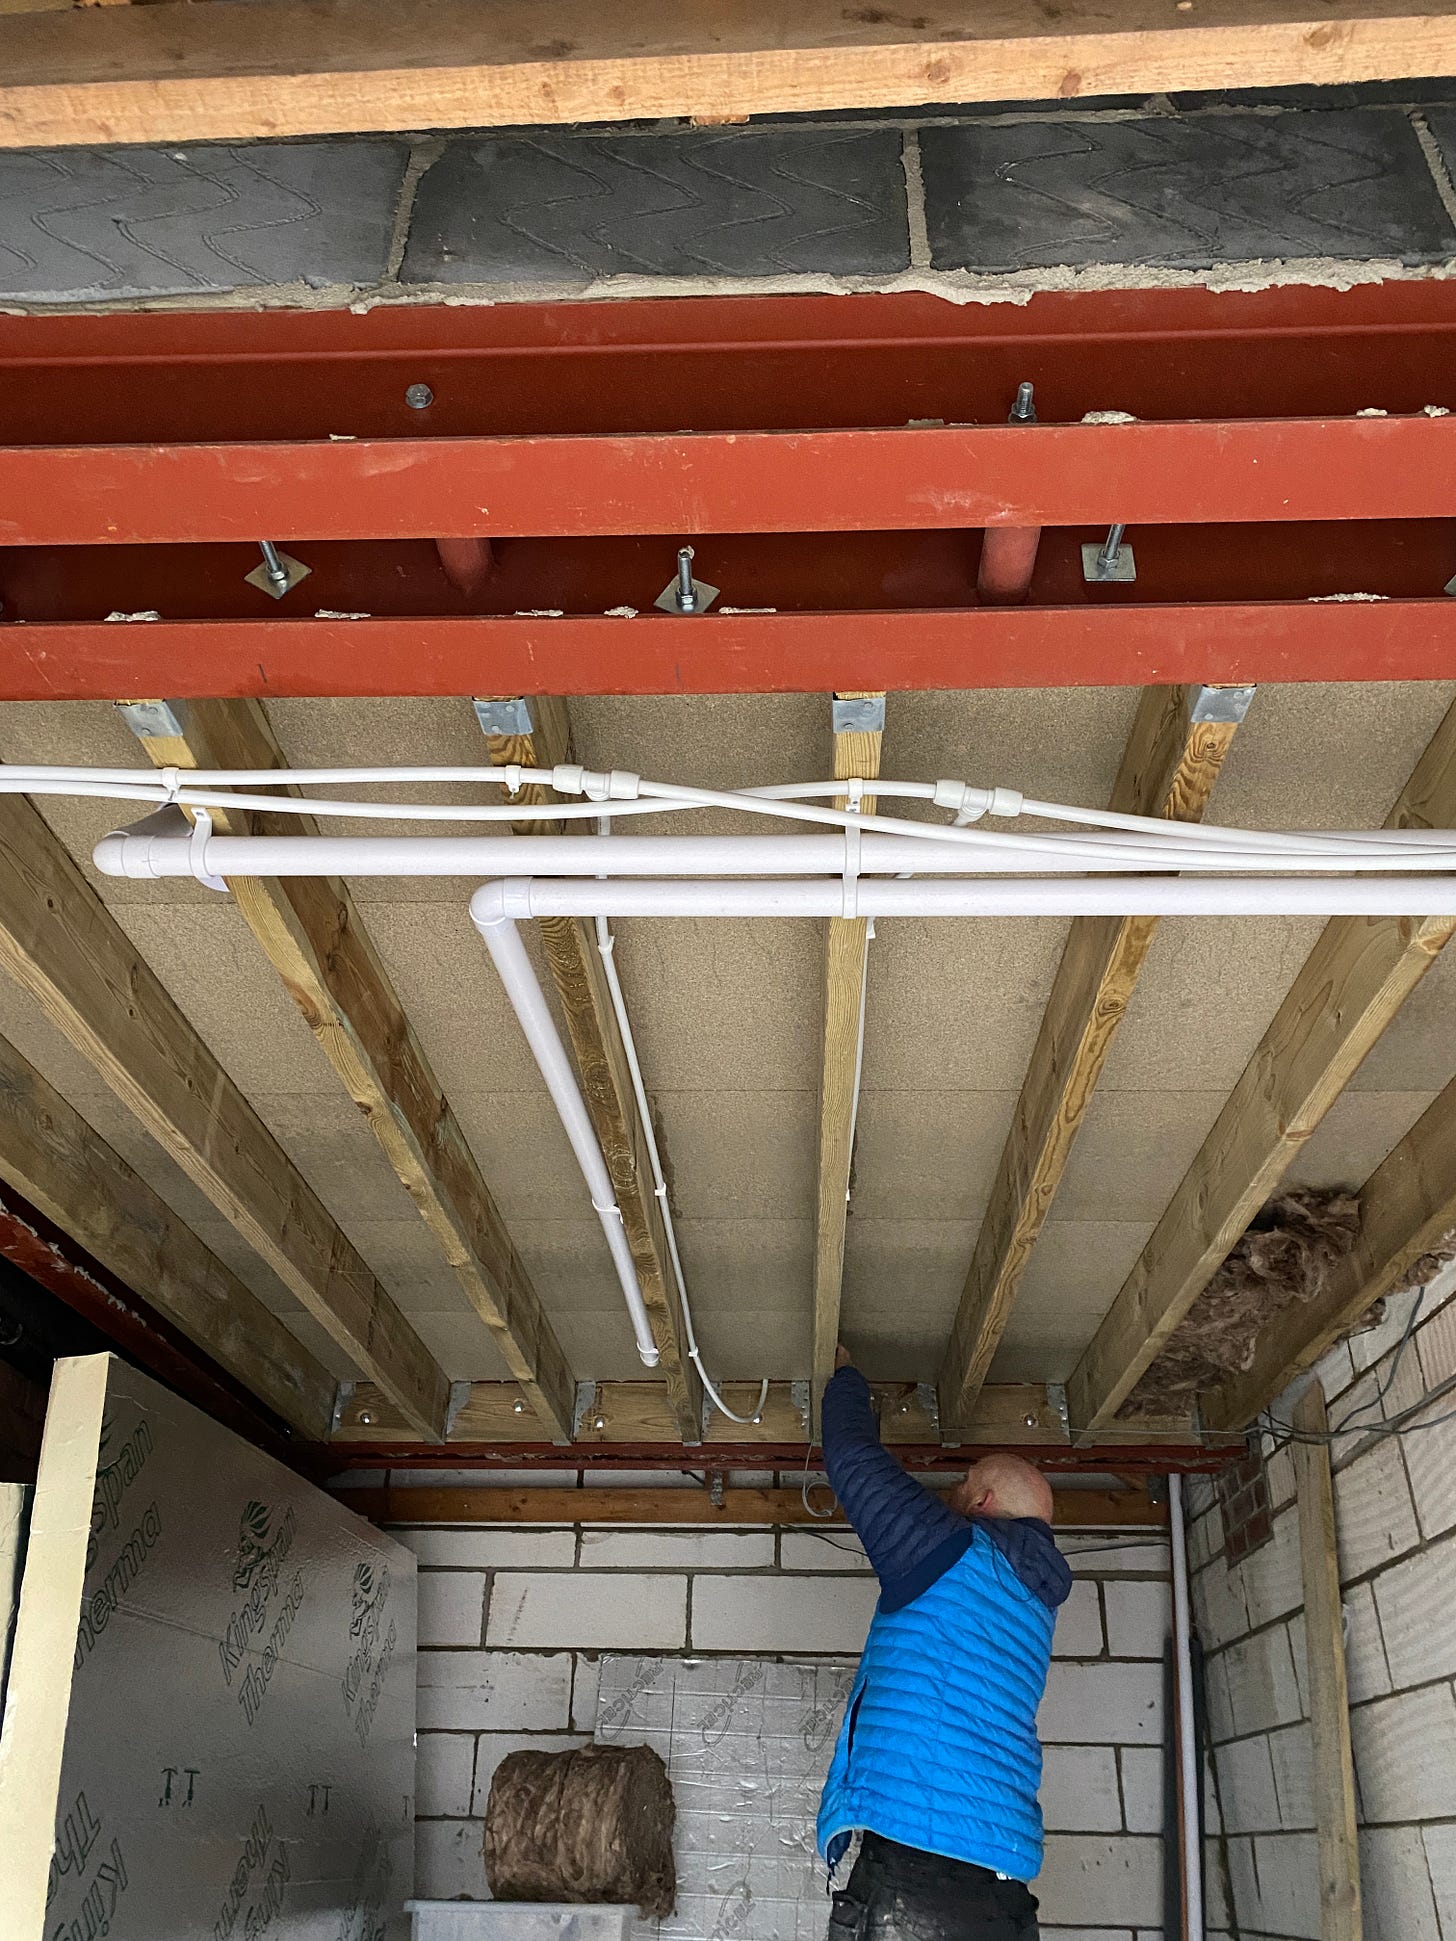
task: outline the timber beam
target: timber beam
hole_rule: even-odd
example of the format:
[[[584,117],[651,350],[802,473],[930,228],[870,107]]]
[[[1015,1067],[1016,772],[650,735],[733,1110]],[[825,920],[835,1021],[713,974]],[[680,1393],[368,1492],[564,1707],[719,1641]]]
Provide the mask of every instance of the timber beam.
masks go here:
[[[569,1441],[574,1383],[566,1358],[458,1123],[347,887],[341,880],[320,878],[247,879],[229,885],[240,910],[437,1241],[548,1437]],[[138,735],[149,757],[158,767],[261,770],[286,765],[263,709],[254,701],[205,701],[170,706],[178,733]],[[218,809],[213,818],[219,833],[318,833],[312,816],[273,817]]]
[[[1050,1209],[1096,1086],[1156,931],[1156,918],[1081,918],[1072,923],[982,1221],[939,1379],[940,1410],[948,1433],[969,1419],[1011,1315],[1018,1288]],[[1249,697],[1248,690],[1147,688],[1138,710],[1109,806],[1115,812],[1188,821],[1200,820]]]
[[[846,1235],[863,1040],[869,930],[866,918],[831,918],[826,927],[823,1044],[821,1070],[813,1304],[813,1403],[815,1430],[823,1387],[833,1374],[839,1334]],[[870,779],[879,775],[886,698],[883,692],[843,692],[834,696],[833,773],[835,780]],[[835,798],[835,806],[875,814],[875,797]]]
[[[1111,1422],[1359,1065],[1456,930],[1456,919],[1413,916],[1400,918],[1339,917],[1328,923],[1067,1385],[1069,1419],[1080,1432],[1095,1433]],[[1442,721],[1387,819],[1387,828],[1447,828],[1456,822],[1456,711],[1454,705]],[[1419,906],[1420,885],[1412,883],[1412,902]]]
[[[660,1374],[681,1440],[693,1444],[702,1440],[703,1392],[698,1370],[684,1352],[686,1334],[661,1204],[658,1200],[626,1051],[592,924],[580,918],[541,918],[535,925],[561,1002],[587,1108],[606,1163],[659,1355]],[[486,735],[491,763],[547,768],[574,760],[566,702],[552,696],[537,696],[515,703],[526,710],[532,725],[513,733]],[[514,825],[518,833],[542,834],[583,827],[530,819]],[[530,804],[557,800],[543,784],[525,784],[516,799]]]
[[[126,935],[34,806],[21,795],[0,796],[0,962],[173,1159],[222,1212],[366,1377],[378,1383],[417,1431],[431,1439],[443,1435],[450,1397],[447,1379],[373,1273]]]

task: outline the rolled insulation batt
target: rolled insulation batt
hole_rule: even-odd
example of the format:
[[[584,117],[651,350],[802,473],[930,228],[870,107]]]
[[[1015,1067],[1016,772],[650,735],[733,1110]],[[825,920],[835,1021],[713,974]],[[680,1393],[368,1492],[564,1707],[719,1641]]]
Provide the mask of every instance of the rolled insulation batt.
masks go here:
[[[672,1847],[675,1811],[670,1782],[662,1758],[649,1747],[590,1746],[559,1753],[520,1750],[505,1757],[493,1777],[484,1824],[484,1861],[491,1893],[497,1900],[613,1904],[635,1903],[644,1918],[671,1915],[675,1906],[676,1881]]]

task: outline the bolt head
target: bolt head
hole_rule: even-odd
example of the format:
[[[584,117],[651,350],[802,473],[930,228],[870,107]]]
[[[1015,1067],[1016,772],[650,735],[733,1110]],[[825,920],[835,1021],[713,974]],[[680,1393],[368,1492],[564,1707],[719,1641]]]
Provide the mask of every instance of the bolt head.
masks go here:
[[[375,1418],[372,1412],[367,1410],[361,1410],[358,1418],[361,1425],[368,1426],[373,1424]]]
[[[752,1424],[756,1426],[761,1425],[763,1419],[761,1414],[756,1414],[751,1418]]]
[[[405,392],[405,402],[411,409],[427,409],[434,401],[433,389],[425,382],[410,383]]]
[[[1025,1427],[1032,1428],[1037,1427],[1037,1416],[1033,1413],[1027,1413],[1023,1418]]]
[[[523,1414],[525,1411],[525,1405],[523,1400],[517,1399],[513,1406],[515,1414]]]
[[[599,1431],[604,1430],[606,1426],[606,1420],[604,1416],[599,1416],[594,1419],[594,1428]]]

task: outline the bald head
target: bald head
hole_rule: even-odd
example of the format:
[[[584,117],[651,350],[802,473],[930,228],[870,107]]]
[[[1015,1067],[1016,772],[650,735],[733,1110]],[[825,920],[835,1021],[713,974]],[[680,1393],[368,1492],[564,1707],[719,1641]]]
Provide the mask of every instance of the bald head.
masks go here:
[[[951,1505],[962,1514],[1010,1518],[1035,1518],[1051,1523],[1053,1512],[1053,1493],[1044,1476],[1028,1461],[1009,1453],[993,1453],[974,1463],[950,1497]]]

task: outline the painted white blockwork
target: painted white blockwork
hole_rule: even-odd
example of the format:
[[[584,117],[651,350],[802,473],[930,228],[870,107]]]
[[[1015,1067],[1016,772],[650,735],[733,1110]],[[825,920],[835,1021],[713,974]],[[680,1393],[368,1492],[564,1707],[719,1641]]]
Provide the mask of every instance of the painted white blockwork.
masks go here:
[[[416,1891],[423,1897],[487,1896],[479,1844],[491,1776],[504,1754],[521,1746],[559,1748],[586,1742],[593,1731],[602,1654],[654,1651],[667,1655],[848,1662],[856,1656],[875,1603],[875,1585],[847,1534],[715,1530],[497,1529],[398,1529],[419,1560],[422,1622]],[[1048,1743],[1043,1798],[1048,1825],[1047,1863],[1038,1885],[1044,1928],[1068,1941],[1161,1941],[1161,1655],[1168,1596],[1166,1547],[1158,1541],[1072,1535],[1065,1541],[1079,1578],[1057,1629],[1055,1666],[1041,1725]]]
[[[1396,1302],[1382,1329],[1331,1352],[1318,1370],[1334,1427],[1354,1416],[1361,1430],[1335,1442],[1337,1535],[1345,1616],[1367,1941],[1456,1941],[1456,1534],[1456,1421],[1436,1420],[1456,1408],[1456,1394],[1433,1403],[1405,1437],[1374,1437],[1383,1418],[1456,1374],[1456,1273],[1448,1269],[1428,1291],[1398,1368],[1395,1359],[1411,1310],[1410,1296]],[[1225,1564],[1220,1514],[1206,1484],[1192,1489],[1195,1616],[1207,1651],[1210,1726],[1236,1922],[1243,1936],[1317,1941],[1319,1929],[1310,1781],[1308,1689],[1292,1470],[1287,1449],[1269,1463],[1275,1538],[1234,1570]],[[1274,1419],[1287,1419],[1289,1404],[1277,1404]]]

